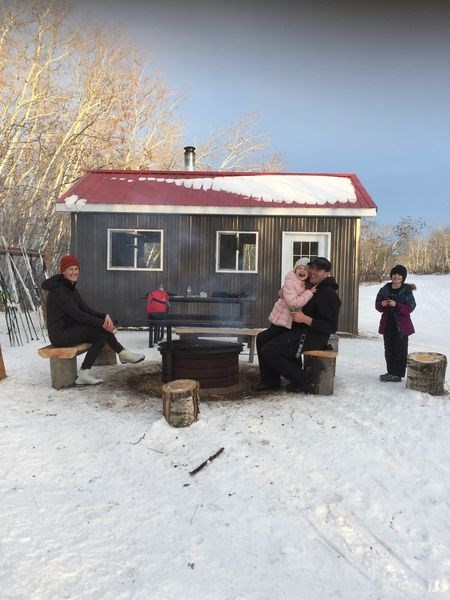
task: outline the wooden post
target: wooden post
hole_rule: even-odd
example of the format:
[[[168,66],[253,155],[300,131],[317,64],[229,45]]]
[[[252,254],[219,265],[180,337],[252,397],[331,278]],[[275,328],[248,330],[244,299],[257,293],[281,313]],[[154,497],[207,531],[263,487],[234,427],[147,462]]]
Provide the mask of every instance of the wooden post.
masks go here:
[[[308,380],[312,388],[310,393],[317,395],[332,395],[334,388],[334,381],[337,352],[329,350],[311,350],[303,352],[304,360],[304,368],[306,372]]]
[[[109,344],[105,344],[102,349],[100,353],[96,359],[94,363],[95,366],[108,366],[117,364],[117,354],[110,348]]]
[[[76,357],[66,359],[50,358],[50,367],[52,387],[58,390],[74,386],[77,373],[77,362]]]
[[[406,387],[411,389],[428,393],[432,395],[443,395],[445,392],[444,387],[447,359],[445,355],[433,352],[418,352],[409,354],[407,360],[407,376]]]
[[[1,380],[7,377],[3,359],[1,347],[0,345],[0,380]]]
[[[165,418],[170,425],[174,427],[183,427],[190,426],[197,418],[199,410],[199,384],[196,380],[182,379],[178,379],[162,385],[163,409],[163,413]]]

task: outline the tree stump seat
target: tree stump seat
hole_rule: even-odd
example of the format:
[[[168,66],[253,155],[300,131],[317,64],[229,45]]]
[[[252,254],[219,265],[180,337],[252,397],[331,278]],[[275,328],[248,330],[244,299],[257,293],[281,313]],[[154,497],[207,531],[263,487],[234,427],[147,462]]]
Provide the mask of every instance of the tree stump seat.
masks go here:
[[[82,343],[77,345],[66,347],[58,347],[51,345],[46,346],[38,349],[38,353],[41,357],[50,359],[50,370],[52,387],[58,390],[74,386],[77,374],[77,362],[76,357],[87,352],[91,345],[90,343]],[[110,347],[106,343],[94,364],[97,366],[112,365],[117,364],[116,354]]]
[[[304,368],[311,386],[311,393],[315,395],[332,395],[334,390],[334,379],[335,375],[336,359],[338,352],[333,350],[311,350],[303,352]]]
[[[407,360],[407,376],[406,387],[418,391],[429,393],[431,395],[443,395],[445,391],[444,387],[447,362],[446,356],[442,354],[434,352],[416,352],[408,355]]]
[[[168,382],[162,386],[163,410],[163,414],[167,422],[174,427],[183,427],[190,426],[197,418],[199,410],[199,381],[188,379],[179,379]]]

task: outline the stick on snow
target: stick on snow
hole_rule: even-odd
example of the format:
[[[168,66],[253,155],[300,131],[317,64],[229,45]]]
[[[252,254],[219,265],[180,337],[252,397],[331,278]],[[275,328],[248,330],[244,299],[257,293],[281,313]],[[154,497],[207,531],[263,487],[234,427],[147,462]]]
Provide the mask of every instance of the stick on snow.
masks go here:
[[[190,475],[193,475],[197,473],[213,460],[216,458],[223,452],[224,448],[222,446],[216,453],[211,456],[192,471],[191,470]]]

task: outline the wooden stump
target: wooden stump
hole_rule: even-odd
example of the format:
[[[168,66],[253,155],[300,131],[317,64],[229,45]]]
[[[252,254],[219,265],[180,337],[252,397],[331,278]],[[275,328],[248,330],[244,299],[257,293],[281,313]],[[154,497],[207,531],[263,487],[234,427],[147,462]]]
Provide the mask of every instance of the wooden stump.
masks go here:
[[[304,368],[307,375],[308,381],[312,387],[311,393],[317,395],[332,395],[334,388],[334,381],[337,352],[329,350],[311,350],[303,352],[304,362]]]
[[[6,378],[6,372],[3,359],[1,347],[0,345],[0,380]]]
[[[109,344],[105,344],[102,349],[99,355],[96,359],[94,363],[95,366],[102,366],[117,365],[117,354],[110,348]]]
[[[432,395],[443,395],[445,392],[444,387],[447,359],[445,355],[433,352],[418,352],[409,354],[407,360],[407,376],[406,387],[411,389],[428,393]]]
[[[197,418],[199,410],[199,384],[197,381],[188,379],[178,379],[162,385],[163,409],[163,413],[165,418],[170,425],[174,427],[183,427],[190,426]]]

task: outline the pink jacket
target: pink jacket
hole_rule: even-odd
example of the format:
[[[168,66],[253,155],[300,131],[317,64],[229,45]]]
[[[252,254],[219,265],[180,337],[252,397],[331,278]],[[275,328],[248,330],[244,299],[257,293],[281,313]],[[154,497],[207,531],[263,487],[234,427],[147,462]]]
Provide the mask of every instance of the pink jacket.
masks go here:
[[[282,290],[282,296],[275,304],[269,316],[269,320],[272,324],[281,326],[292,329],[292,315],[290,307],[302,308],[313,296],[312,290],[306,290],[304,282],[298,278],[294,271],[287,272]]]

